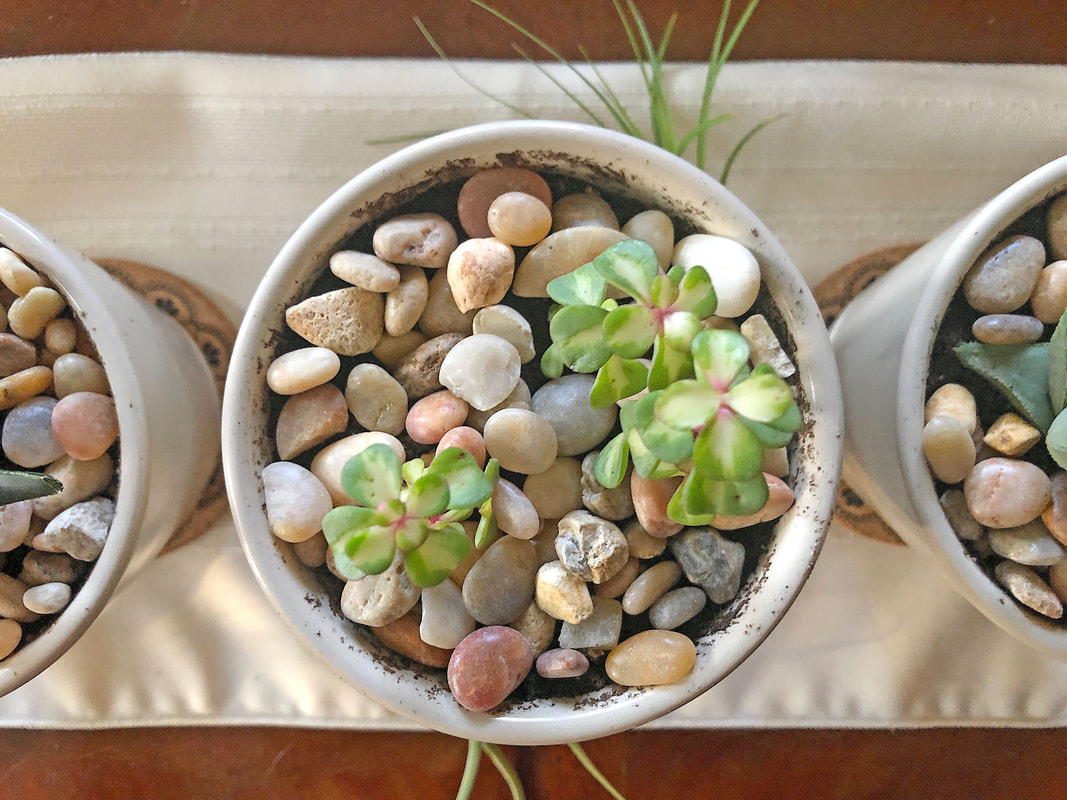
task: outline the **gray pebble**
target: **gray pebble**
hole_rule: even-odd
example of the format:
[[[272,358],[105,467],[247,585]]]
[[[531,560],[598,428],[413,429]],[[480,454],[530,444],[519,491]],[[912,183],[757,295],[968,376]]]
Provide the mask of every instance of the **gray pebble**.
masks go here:
[[[1034,317],[1018,314],[987,314],[977,319],[972,325],[972,333],[978,341],[990,344],[1021,344],[1037,342],[1044,333],[1044,324]]]
[[[962,540],[973,541],[978,539],[983,531],[982,525],[975,520],[968,510],[965,497],[962,491],[958,489],[951,489],[943,493],[939,501],[946,518],[956,534]]]
[[[649,620],[653,627],[664,630],[672,630],[680,626],[695,616],[705,607],[708,598],[704,591],[697,587],[683,587],[669,592],[654,603],[649,610]]]
[[[727,539],[710,527],[697,527],[686,529],[669,540],[668,546],[691,583],[698,585],[707,593],[710,600],[718,604],[726,603],[735,597],[739,589],[744,557],[744,546]]]
[[[593,610],[591,615],[577,623],[564,622],[559,637],[560,647],[578,649],[609,649],[618,644],[621,632],[622,616],[622,606],[618,600],[606,598],[594,597],[592,600]]]
[[[555,549],[560,561],[571,572],[584,580],[599,584],[608,580],[620,570],[629,557],[627,542],[618,527],[612,523],[582,510],[571,512],[558,521],[558,531],[555,541]]]
[[[992,550],[997,554],[1014,562],[1030,566],[1050,566],[1067,558],[1067,549],[1052,537],[1044,523],[1039,518],[1021,526],[990,531],[988,538]]]
[[[55,398],[38,396],[20,403],[9,411],[3,423],[2,440],[2,448],[5,456],[17,465],[28,468],[39,467],[50,463],[64,455],[63,447],[57,442],[52,429],[52,412],[58,402]]]
[[[587,452],[602,443],[614,426],[618,411],[614,403],[605,408],[594,409],[589,406],[589,397],[595,379],[593,375],[571,374],[548,382],[534,393],[531,400],[531,409],[550,423],[557,436],[559,456],[573,456]]]
[[[491,545],[471,569],[464,580],[462,590],[463,599],[469,613],[482,625],[506,625],[520,616],[526,609],[534,595],[535,579],[537,568],[534,546],[531,542],[510,536],[503,536]]]
[[[600,451],[592,451],[585,456],[581,465],[581,494],[583,504],[593,513],[605,519],[615,521],[626,519],[634,514],[634,507],[630,489],[630,471],[628,470],[622,482],[616,487],[609,489],[600,484],[595,475],[595,466]]]

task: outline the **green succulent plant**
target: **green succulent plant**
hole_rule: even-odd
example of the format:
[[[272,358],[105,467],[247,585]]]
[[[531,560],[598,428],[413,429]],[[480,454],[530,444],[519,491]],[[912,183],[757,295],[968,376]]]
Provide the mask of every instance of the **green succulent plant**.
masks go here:
[[[63,489],[60,481],[46,474],[26,471],[0,470],[0,505],[5,505],[26,500],[57,494]]]
[[[341,484],[355,504],[333,508],[323,519],[323,531],[331,547],[338,571],[351,580],[383,572],[393,561],[398,549],[402,552],[406,572],[414,583],[422,588],[439,584],[466,557],[474,546],[460,523],[480,507],[485,511],[476,538],[485,544],[494,537],[496,528],[490,504],[493,484],[500,468],[492,459],[483,472],[470,454],[459,448],[447,448],[439,452],[428,467],[420,458],[402,464],[390,445],[375,444],[350,459],[342,469]]]

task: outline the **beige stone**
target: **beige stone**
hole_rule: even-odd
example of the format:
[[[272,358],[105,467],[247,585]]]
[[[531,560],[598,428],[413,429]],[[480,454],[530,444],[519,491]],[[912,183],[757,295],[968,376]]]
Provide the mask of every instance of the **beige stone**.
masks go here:
[[[985,443],[1002,454],[1009,456],[1020,456],[1040,441],[1042,437],[1040,432],[1016,414],[1010,413],[1005,413],[996,420],[982,439]]]

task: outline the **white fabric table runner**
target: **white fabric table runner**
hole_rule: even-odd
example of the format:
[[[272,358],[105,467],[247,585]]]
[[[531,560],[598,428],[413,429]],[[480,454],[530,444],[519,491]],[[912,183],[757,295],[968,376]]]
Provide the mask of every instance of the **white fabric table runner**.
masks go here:
[[[439,62],[314,60],[177,54],[127,54],[0,61],[0,204],[89,255],[137,259],[187,276],[205,288],[236,321],[272,257],[298,223],[337,186],[399,145],[371,145],[368,141],[509,117],[508,112],[466,87]],[[714,133],[716,163],[749,125],[775,114],[787,114],[755,138],[736,166],[730,185],[774,230],[812,285],[846,261],[880,246],[926,239],[1019,176],[1067,150],[1067,68],[824,63],[752,63],[725,69],[716,103],[739,117]],[[751,658],[713,690],[653,725],[708,727],[824,726],[1057,725],[1067,723],[1067,668],[1017,644],[955,594],[934,567],[909,550],[868,541],[835,526],[808,583],[790,613]],[[112,602],[80,642],[44,674],[0,701],[0,726],[80,728],[200,724],[284,724],[326,727],[414,729],[342,682],[310,654],[269,605],[247,566],[228,517],[195,542],[156,561]],[[483,86],[546,118],[581,119],[545,77],[524,64],[486,63],[468,68]],[[703,67],[682,64],[667,76],[680,113],[690,120],[699,101]],[[612,66],[605,71],[630,109],[642,108],[643,87],[634,67]]]

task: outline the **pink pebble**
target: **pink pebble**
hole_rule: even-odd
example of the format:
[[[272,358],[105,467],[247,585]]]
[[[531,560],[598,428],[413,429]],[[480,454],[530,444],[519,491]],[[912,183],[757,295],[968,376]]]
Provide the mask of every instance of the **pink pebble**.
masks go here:
[[[445,389],[426,396],[411,406],[406,418],[406,430],[413,440],[422,444],[437,444],[448,431],[462,425],[466,419],[469,409],[467,402]]]
[[[459,447],[472,455],[479,467],[484,468],[486,460],[486,450],[482,435],[474,428],[467,426],[460,426],[447,431],[440,440],[437,450],[438,453],[449,447]]]
[[[470,711],[487,711],[497,706],[523,681],[533,665],[533,649],[526,637],[515,629],[503,626],[489,626],[475,630],[463,639],[451,654],[447,670],[447,678],[450,689],[458,702]]]
[[[589,665],[587,657],[579,651],[567,648],[546,651],[537,658],[536,665],[536,670],[541,677],[549,679],[568,678],[579,677],[587,672]]]
[[[93,392],[75,392],[59,400],[54,409],[51,418],[53,433],[57,441],[71,458],[78,461],[90,461],[101,457],[117,439],[119,432],[115,402],[111,397]]]

